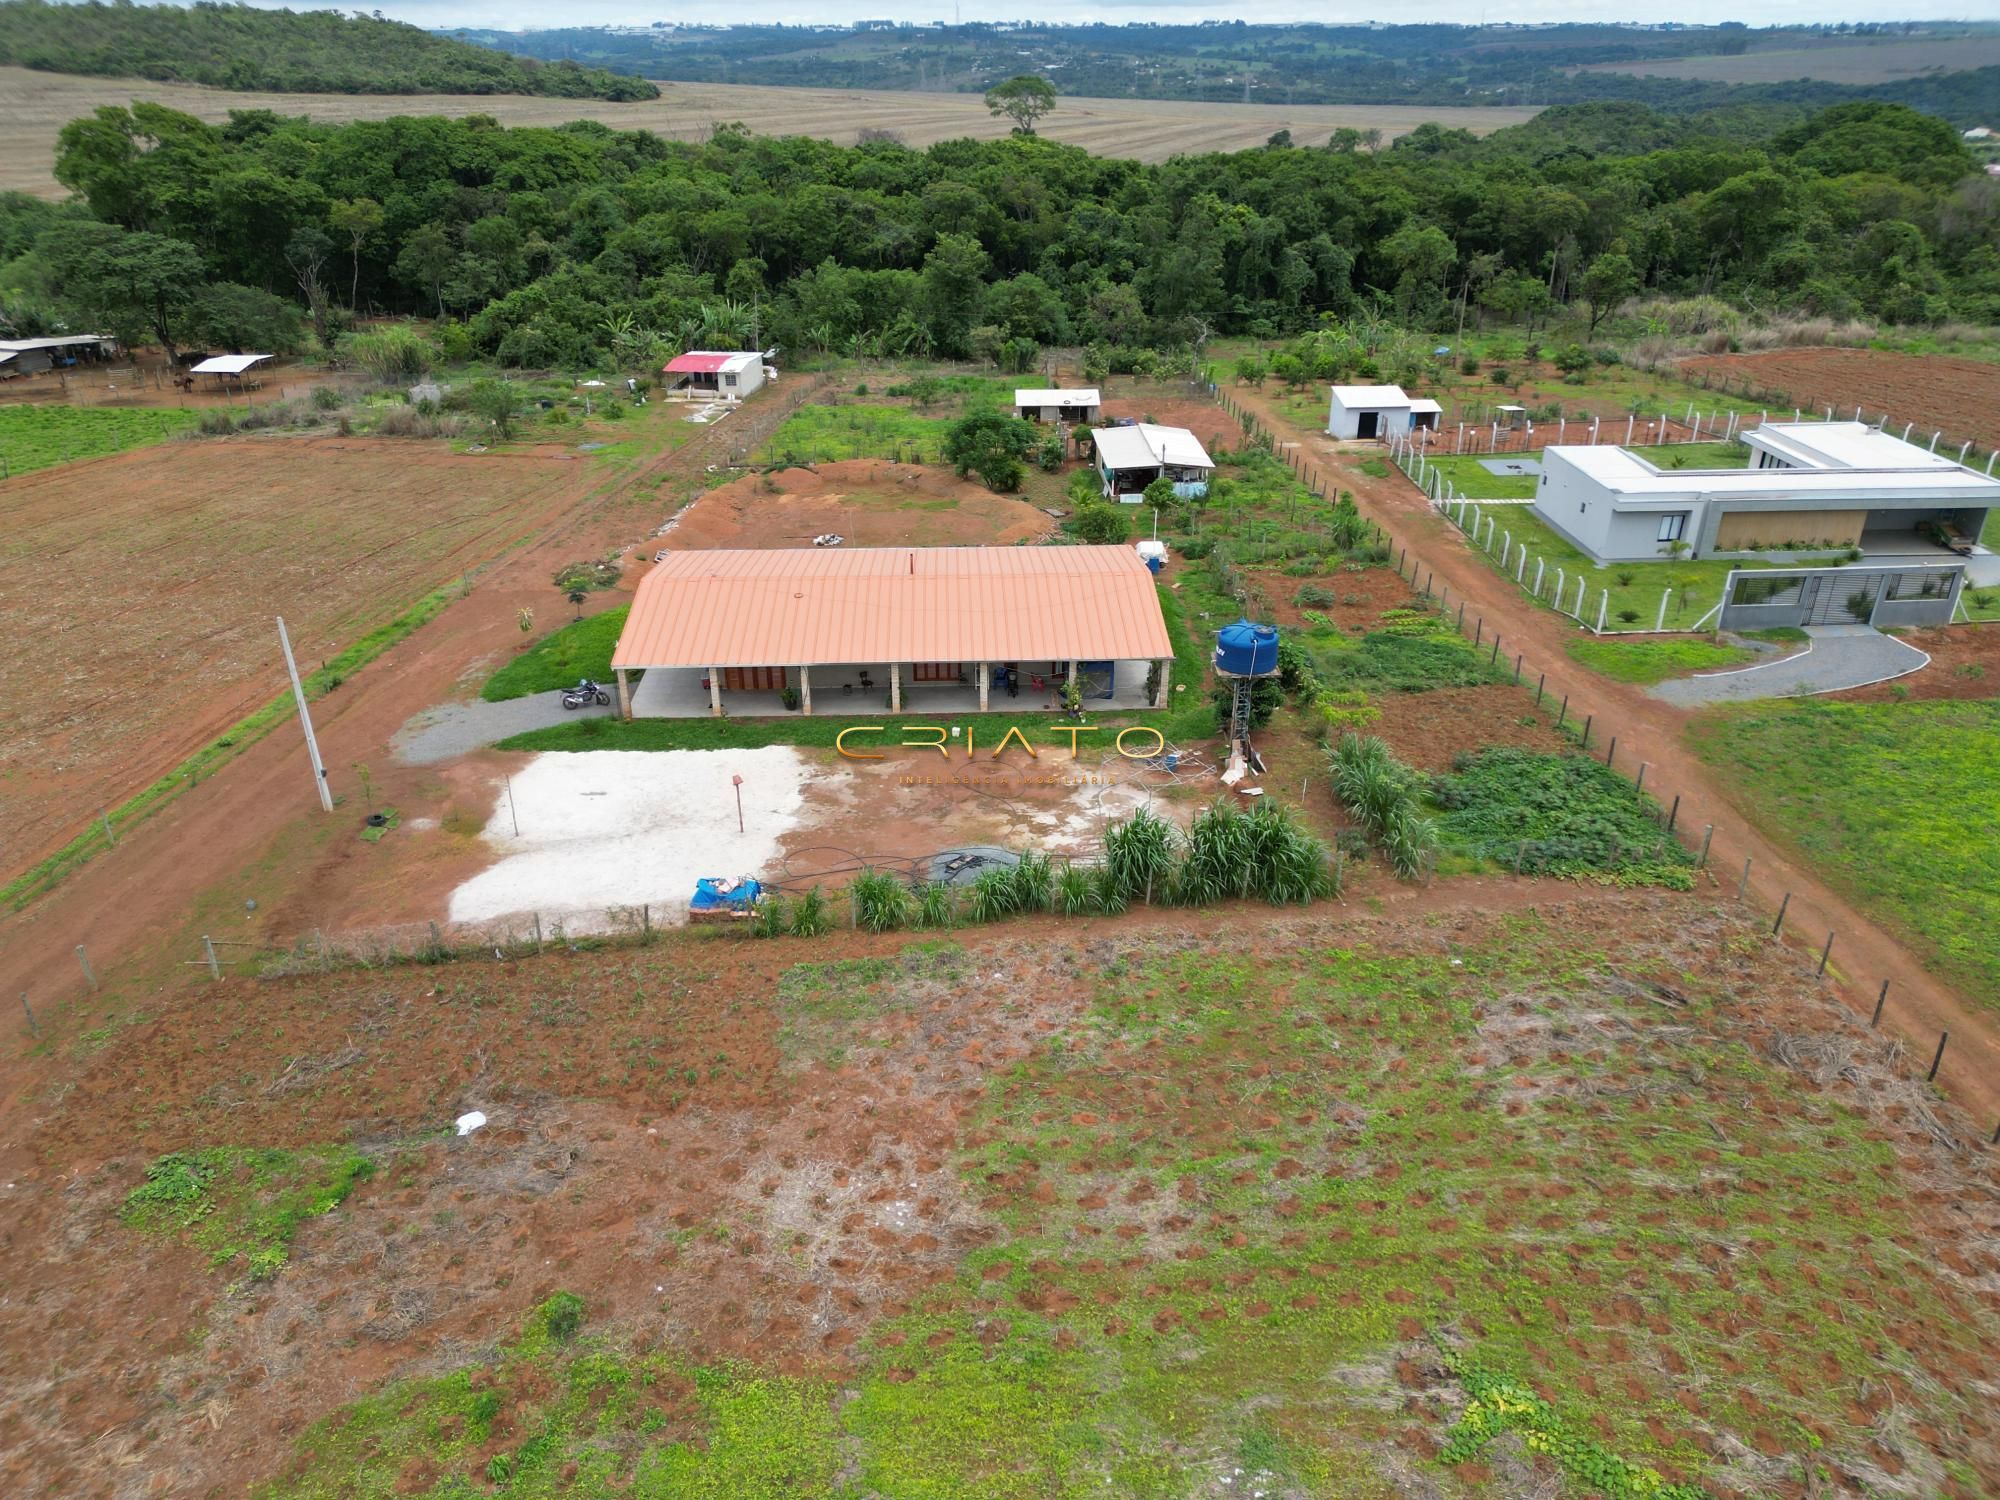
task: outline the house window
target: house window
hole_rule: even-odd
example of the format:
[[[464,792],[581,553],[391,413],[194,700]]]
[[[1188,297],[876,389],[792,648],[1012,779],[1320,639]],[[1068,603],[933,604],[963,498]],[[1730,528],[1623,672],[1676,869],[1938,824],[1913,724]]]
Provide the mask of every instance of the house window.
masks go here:
[[[736,374],[728,373],[723,376],[723,383],[728,386],[734,386],[738,383]]]
[[[1683,540],[1689,513],[1670,513],[1661,515],[1658,536],[1658,541],[1665,543]]]

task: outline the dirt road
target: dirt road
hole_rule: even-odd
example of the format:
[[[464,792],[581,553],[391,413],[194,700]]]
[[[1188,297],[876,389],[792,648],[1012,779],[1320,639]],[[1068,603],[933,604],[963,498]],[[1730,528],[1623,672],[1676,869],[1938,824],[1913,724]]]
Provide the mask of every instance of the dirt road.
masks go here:
[[[23,913],[0,916],[0,991],[9,997],[10,1029],[26,1026],[15,996],[43,1008],[83,992],[78,944],[100,980],[165,979],[199,951],[199,932],[247,937],[248,900],[268,916],[282,895],[293,912],[336,836],[351,834],[360,812],[351,807],[328,817],[318,812],[297,725],[287,721],[213,777],[189,789]],[[820,384],[808,378],[753,403],[732,420],[703,430],[680,449],[634,468],[622,485],[600,491],[542,527],[532,543],[475,572],[471,591],[313,707],[314,725],[336,794],[356,800],[358,764],[370,767],[374,803],[407,806],[437,780],[430,768],[398,766],[390,750],[391,737],[415,714],[440,702],[520,646],[517,611],[551,606],[550,574],[564,562],[644,541],[665,516],[654,496],[661,473],[698,476],[736,448],[758,442]],[[620,603],[627,595],[613,592],[601,604]]]
[[[1748,898],[1774,916],[1784,903],[1784,935],[1810,950],[1814,965],[1828,932],[1836,934],[1828,973],[1845,1001],[1864,1016],[1873,1011],[1882,981],[1890,981],[1882,1026],[1904,1039],[1925,1070],[1943,1032],[1951,1033],[1939,1077],[1955,1100],[1977,1119],[2000,1122],[2000,1017],[1932,976],[1895,935],[1868,919],[1755,827],[1683,739],[1689,714],[1634,687],[1602,678],[1571,661],[1565,649],[1576,630],[1551,611],[1537,606],[1473,554],[1464,536],[1399,471],[1377,480],[1357,467],[1366,454],[1343,454],[1328,437],[1290,427],[1268,395],[1234,386],[1226,394],[1284,440],[1294,438],[1306,478],[1353,492],[1364,513],[1389,531],[1398,554],[1419,561],[1419,583],[1443,592],[1453,613],[1463,603],[1466,630],[1489,642],[1499,635],[1501,656],[1523,658],[1522,681],[1529,692],[1545,673],[1548,701],[1568,700],[1570,720],[1592,720],[1591,746],[1600,753],[1617,736],[1617,764],[1630,774],[1644,761],[1646,790],[1667,806],[1679,799],[1678,826],[1698,838],[1706,825],[1715,825],[1708,870],[1719,888],[1734,892],[1749,860]]]

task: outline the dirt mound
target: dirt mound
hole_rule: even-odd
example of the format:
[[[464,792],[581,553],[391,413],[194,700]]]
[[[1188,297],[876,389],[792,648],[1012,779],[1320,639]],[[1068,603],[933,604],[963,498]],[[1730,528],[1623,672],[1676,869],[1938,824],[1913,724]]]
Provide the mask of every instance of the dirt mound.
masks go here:
[[[837,533],[851,546],[1005,545],[1038,539],[1055,530],[1052,518],[1019,499],[993,493],[975,481],[961,480],[948,469],[864,458],[746,476],[701,497],[686,510],[664,542],[673,549],[798,547],[810,544],[817,534]]]

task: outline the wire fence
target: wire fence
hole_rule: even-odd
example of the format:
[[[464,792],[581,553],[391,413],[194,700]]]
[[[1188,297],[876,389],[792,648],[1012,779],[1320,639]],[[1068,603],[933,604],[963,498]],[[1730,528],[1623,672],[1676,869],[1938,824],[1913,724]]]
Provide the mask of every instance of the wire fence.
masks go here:
[[[1550,687],[1549,672],[1528,661],[1525,652],[1507,653],[1500,628],[1489,629],[1482,612],[1461,598],[1454,613],[1449,589],[1391,525],[1376,520],[1376,532],[1389,548],[1392,564],[1413,592],[1437,609],[1498,669],[1511,655],[1511,686],[1532,694],[1538,711],[1559,695],[1556,726],[1584,754],[1603,757],[1605,765],[1633,779],[1635,796],[1646,798],[1663,831],[1687,850],[1720,891],[1735,883],[1734,901],[1754,910],[1755,841],[1747,829],[1730,827],[1728,804],[1706,809],[1699,793],[1663,786],[1636,739],[1590,695]],[[1826,933],[1806,953],[1816,979],[1832,986],[1853,1011],[1870,1015],[1871,1030],[1887,1021],[1913,1044],[1912,1057],[1929,1058],[1923,1081],[1950,1089],[1957,1076],[1945,1067],[1951,1032],[1942,1029],[1934,1038],[1905,1022],[1900,1027],[1889,977],[1875,982],[1844,974],[1833,961],[1840,934],[1826,910],[1793,890],[1781,891],[1768,936],[1789,946],[1800,930]],[[1340,492],[1334,476],[1294,443],[1276,448],[1298,478],[1317,497],[1327,500]],[[1217,387],[1214,398],[1250,433],[1272,438],[1270,427]],[[1558,683],[1568,677],[1568,663],[1557,666]],[[2000,1148],[2000,1122],[1988,1143]],[[1855,985],[1865,985],[1864,998],[1856,998]],[[1982,1066],[1976,1053],[1966,1069]],[[1627,754],[1617,760],[1621,737]]]

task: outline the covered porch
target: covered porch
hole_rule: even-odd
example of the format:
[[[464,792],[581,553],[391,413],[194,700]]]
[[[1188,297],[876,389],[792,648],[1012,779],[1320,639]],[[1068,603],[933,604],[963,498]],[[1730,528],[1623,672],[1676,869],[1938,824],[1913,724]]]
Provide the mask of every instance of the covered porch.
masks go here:
[[[636,684],[619,684],[627,718],[768,717],[802,714],[945,716],[984,712],[1060,712],[1064,689],[1072,669],[1081,683],[1085,712],[1129,711],[1161,706],[1170,690],[1170,661],[1139,658],[1083,662],[852,663],[750,668],[651,667]],[[1159,669],[1156,693],[1147,693],[1156,663]]]

